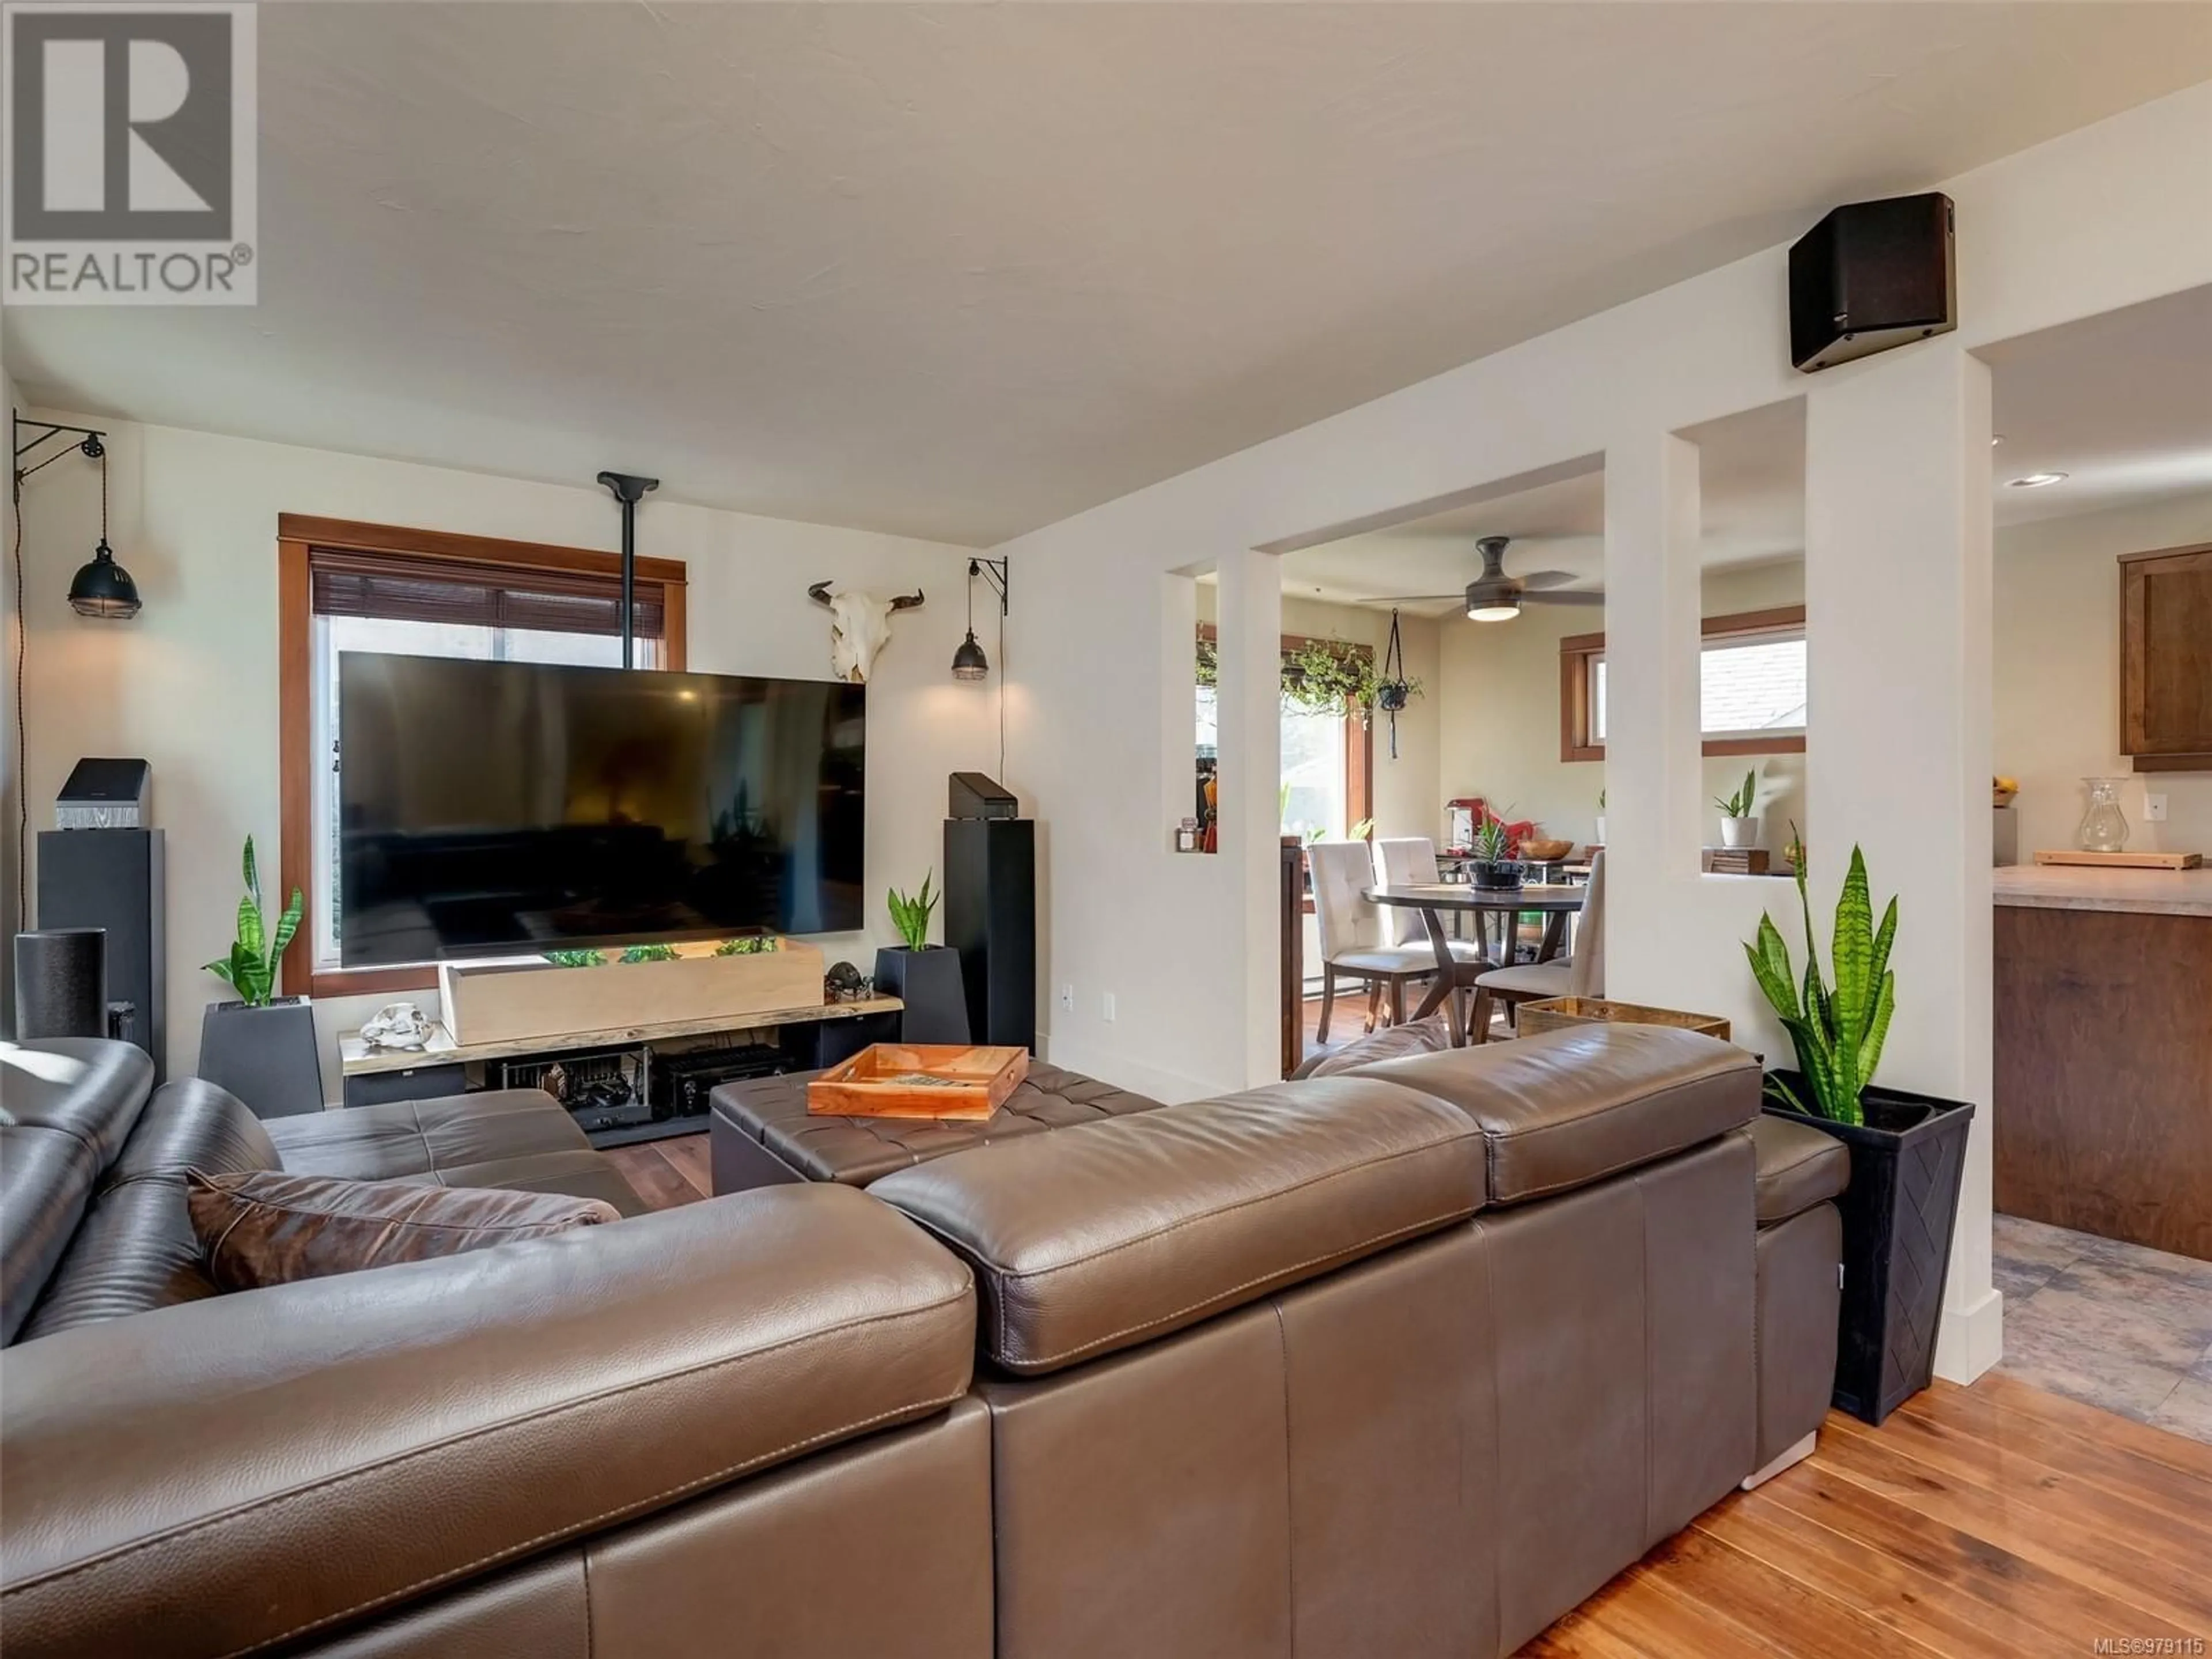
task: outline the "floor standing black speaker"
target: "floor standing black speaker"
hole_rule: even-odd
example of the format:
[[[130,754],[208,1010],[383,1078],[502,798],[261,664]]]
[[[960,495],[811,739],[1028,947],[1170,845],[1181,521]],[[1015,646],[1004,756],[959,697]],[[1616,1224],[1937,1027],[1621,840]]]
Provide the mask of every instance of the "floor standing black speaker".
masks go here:
[[[1035,1048],[1036,981],[1035,822],[1028,819],[955,818],[945,822],[945,939],[959,953],[969,1009],[971,1042],[981,1044]]]
[[[106,929],[107,995],[110,1006],[129,1005],[124,1035],[150,1054],[157,1085],[166,1075],[166,963],[163,832],[156,828],[40,831],[37,839],[36,920],[40,929],[94,927]]]

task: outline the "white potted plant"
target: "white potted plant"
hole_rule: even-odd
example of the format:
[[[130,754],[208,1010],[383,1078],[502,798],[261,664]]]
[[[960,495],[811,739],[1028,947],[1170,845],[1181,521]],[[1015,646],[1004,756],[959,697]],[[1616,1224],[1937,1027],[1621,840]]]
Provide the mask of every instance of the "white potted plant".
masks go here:
[[[1747,772],[1740,788],[1729,796],[1714,798],[1721,814],[1720,826],[1723,847],[1732,849],[1756,847],[1759,836],[1759,820],[1754,814],[1757,790],[1756,769]]]
[[[228,955],[205,965],[237,993],[236,1000],[210,1004],[204,1010],[198,1075],[231,1093],[262,1119],[320,1110],[323,1103],[312,1011],[306,997],[276,997],[274,987],[279,963],[300,923],[305,901],[296,886],[272,933],[264,927],[253,842],[246,838],[241,866],[246,891],[238,906],[235,937]]]

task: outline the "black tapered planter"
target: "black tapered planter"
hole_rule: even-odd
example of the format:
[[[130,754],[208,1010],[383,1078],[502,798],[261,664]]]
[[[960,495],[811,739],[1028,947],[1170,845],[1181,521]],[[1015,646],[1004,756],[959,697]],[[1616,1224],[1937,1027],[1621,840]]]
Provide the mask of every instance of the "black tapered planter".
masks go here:
[[[238,1000],[209,1005],[204,1011],[198,1076],[232,1094],[262,1120],[320,1110],[324,1106],[312,1008],[306,998],[281,998],[258,1008]]]
[[[898,946],[878,949],[873,981],[878,991],[901,997],[905,1004],[900,1033],[902,1040],[913,1043],[965,1044],[971,1041],[966,996],[959,952],[943,946],[927,946],[918,951]]]
[[[1866,1123],[1854,1126],[1792,1111],[1769,1097],[1765,1109],[1825,1132],[1846,1143],[1852,1160],[1849,1185],[1838,1200],[1842,1220],[1844,1277],[1833,1405],[1877,1426],[1895,1407],[1931,1382],[1949,1257],[1973,1105],[1870,1085],[1861,1095]],[[1801,1101],[1813,1098],[1808,1082],[1796,1071],[1772,1072]]]

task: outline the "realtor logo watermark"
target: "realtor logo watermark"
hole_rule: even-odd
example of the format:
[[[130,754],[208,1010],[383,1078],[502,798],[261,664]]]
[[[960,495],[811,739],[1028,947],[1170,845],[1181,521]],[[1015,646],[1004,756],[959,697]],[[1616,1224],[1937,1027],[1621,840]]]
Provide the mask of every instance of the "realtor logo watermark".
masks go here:
[[[255,7],[250,3],[106,4],[45,3],[0,6],[0,79],[9,110],[0,137],[0,300],[9,305],[230,305],[255,303],[257,234]]]

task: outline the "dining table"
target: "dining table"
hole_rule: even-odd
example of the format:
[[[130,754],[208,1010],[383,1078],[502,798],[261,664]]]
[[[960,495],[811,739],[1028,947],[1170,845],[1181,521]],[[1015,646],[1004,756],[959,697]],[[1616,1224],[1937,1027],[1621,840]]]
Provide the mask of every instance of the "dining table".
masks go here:
[[[1556,958],[1565,943],[1568,920],[1581,910],[1589,890],[1583,884],[1527,884],[1513,888],[1486,888],[1467,882],[1371,886],[1363,890],[1364,898],[1378,905],[1418,911],[1437,961],[1436,978],[1412,1018],[1425,1018],[1441,1006],[1445,1009],[1453,1047],[1467,1046],[1469,1036],[1459,993],[1471,990],[1480,975],[1512,963],[1516,916],[1530,911],[1544,914],[1547,921],[1535,960],[1540,963]],[[1486,955],[1471,960],[1455,953],[1443,919],[1446,914],[1473,915],[1478,919],[1477,935]],[[1502,915],[1501,942],[1495,959],[1489,955],[1488,941],[1481,939],[1480,918],[1491,915]]]

